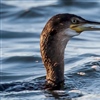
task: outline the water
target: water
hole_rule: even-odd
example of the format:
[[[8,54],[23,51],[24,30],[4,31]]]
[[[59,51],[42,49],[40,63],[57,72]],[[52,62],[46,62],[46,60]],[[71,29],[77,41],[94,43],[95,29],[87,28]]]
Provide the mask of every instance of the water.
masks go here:
[[[100,100],[100,31],[96,32],[84,32],[79,36],[72,38],[69,42],[65,51],[65,86],[64,90],[56,91],[48,91],[41,89],[43,84],[45,81],[45,77],[46,73],[43,65],[41,60],[39,43],[40,39],[40,35],[43,28],[49,18],[54,15],[60,13],[72,13],[83,17],[84,18],[91,20],[98,21],[100,22],[100,2],[99,0],[95,0],[91,2],[91,0],[80,2],[80,0],[69,0],[71,1],[65,0],[27,0],[29,1],[23,0],[2,0],[0,4],[1,8],[0,12],[1,18],[0,23],[1,21],[1,37],[0,41],[1,45],[1,61],[0,73],[1,78],[0,85],[0,94],[1,100],[56,100],[81,100]]]

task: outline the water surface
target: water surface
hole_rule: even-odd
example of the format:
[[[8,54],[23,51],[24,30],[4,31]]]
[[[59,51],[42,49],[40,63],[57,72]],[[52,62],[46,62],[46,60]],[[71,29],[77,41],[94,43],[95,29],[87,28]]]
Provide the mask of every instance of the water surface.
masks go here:
[[[1,37],[0,41],[1,45],[1,53],[0,66],[1,64],[0,70],[1,68],[0,75],[1,80],[0,83],[0,94],[1,100],[53,100],[57,99],[64,100],[62,99],[69,100],[100,100],[100,32],[84,32],[79,36],[72,38],[69,42],[66,48],[65,53],[65,86],[64,90],[56,91],[52,91],[52,92],[41,89],[43,87],[41,87],[45,81],[45,76],[46,74],[45,69],[42,63],[39,44],[41,31],[48,20],[50,18],[54,15],[60,13],[72,13],[83,17],[89,20],[99,21],[100,23],[100,2],[99,0],[95,0],[91,2],[91,0],[80,2],[82,0],[42,0],[44,1],[38,0],[27,0],[29,1],[23,0],[2,0],[0,4],[1,6],[0,14],[1,16],[0,23],[1,21],[1,27],[0,29],[1,33]]]

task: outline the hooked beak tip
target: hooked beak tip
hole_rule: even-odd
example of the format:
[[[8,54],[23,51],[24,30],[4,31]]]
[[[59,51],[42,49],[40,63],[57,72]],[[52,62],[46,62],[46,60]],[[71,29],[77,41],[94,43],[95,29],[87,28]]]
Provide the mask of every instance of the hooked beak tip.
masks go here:
[[[83,30],[84,31],[100,31],[100,22],[87,21],[87,23],[83,25],[82,24]]]
[[[83,32],[84,31],[100,31],[100,22],[86,21],[87,22],[80,24],[82,23],[75,25],[71,25],[71,27],[69,27],[79,33]]]

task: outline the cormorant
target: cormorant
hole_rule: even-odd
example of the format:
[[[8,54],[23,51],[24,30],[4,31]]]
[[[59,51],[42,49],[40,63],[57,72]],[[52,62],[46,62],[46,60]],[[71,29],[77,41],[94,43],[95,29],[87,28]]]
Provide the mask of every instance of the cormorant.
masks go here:
[[[100,32],[100,22],[89,21],[83,18],[73,14],[69,14],[66,13],[62,14],[58,14],[54,16],[48,21],[43,30],[40,37],[40,49],[43,62],[46,69],[46,77],[47,83],[46,87],[49,89],[61,89],[61,88],[64,83],[64,52],[66,45],[70,39],[74,36],[76,36],[80,34],[81,32],[86,31],[90,31],[99,30]]]

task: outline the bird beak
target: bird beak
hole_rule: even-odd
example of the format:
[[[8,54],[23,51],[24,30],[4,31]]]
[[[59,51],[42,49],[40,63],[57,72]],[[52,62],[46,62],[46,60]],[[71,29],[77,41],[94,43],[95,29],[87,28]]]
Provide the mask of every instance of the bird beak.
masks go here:
[[[100,31],[100,22],[89,21],[85,21],[85,22],[81,24],[72,25],[69,27],[79,33],[83,32],[84,31]]]

